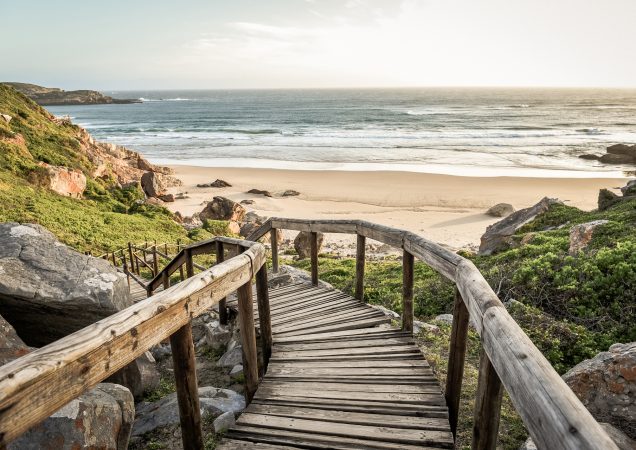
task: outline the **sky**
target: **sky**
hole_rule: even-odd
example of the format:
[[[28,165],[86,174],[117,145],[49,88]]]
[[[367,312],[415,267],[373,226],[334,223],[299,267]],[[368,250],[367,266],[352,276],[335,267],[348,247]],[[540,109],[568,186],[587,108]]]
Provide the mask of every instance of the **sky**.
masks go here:
[[[124,90],[129,89],[189,89],[450,86],[501,86],[636,87],[636,0],[627,0],[157,0],[19,0],[0,0],[0,81],[19,81],[70,89]]]

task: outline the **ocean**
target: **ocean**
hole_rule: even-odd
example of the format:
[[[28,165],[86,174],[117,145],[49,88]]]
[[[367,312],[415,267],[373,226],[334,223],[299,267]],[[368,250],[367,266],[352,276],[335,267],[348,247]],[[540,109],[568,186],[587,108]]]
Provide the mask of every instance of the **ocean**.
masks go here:
[[[104,93],[120,98],[141,98],[143,103],[138,104],[47,107],[54,115],[71,117],[74,122],[86,128],[99,140],[120,144],[141,152],[153,163],[230,167],[250,167],[319,170],[392,170],[479,176],[584,177],[618,177],[634,167],[609,166],[577,157],[583,153],[603,154],[606,146],[617,143],[636,144],[636,90],[598,89],[409,88],[405,89],[258,90],[225,90],[121,91]]]

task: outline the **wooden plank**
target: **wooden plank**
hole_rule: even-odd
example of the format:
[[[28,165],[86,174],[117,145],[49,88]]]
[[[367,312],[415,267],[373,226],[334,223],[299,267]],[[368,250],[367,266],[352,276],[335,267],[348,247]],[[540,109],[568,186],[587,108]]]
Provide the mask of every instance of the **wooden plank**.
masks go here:
[[[458,290],[455,289],[452,329],[451,332],[446,384],[445,396],[449,410],[449,419],[452,432],[455,436],[458,418],[462,381],[463,379],[469,321],[469,314]]]
[[[358,234],[357,236],[356,253],[356,268],[355,289],[355,293],[354,297],[359,300],[363,300],[364,296],[364,279],[365,259],[366,241],[366,237]]]
[[[278,273],[279,269],[278,243],[277,229],[272,228],[270,234],[270,241],[272,257],[272,267],[273,273]]]
[[[413,384],[400,385],[397,379],[395,385],[364,383],[348,383],[326,382],[313,383],[307,382],[279,381],[272,381],[267,379],[261,382],[260,386],[279,389],[292,389],[296,390],[300,389],[315,390],[351,392],[400,393],[409,393],[422,394],[426,393],[439,395],[439,386],[433,385],[411,385]]]
[[[447,418],[447,411],[446,407],[435,405],[426,405],[400,404],[385,402],[369,402],[354,400],[307,398],[300,399],[296,397],[276,397],[266,401],[268,405],[297,407],[298,408],[304,408],[309,407],[328,410],[359,412],[373,414],[381,414],[405,416],[430,417]],[[263,404],[264,402],[256,398],[253,403]]]
[[[251,413],[280,416],[294,418],[303,418],[323,421],[375,426],[389,426],[395,428],[421,429],[428,430],[449,431],[448,421],[443,418],[433,418],[387,415],[351,412],[345,411],[332,411],[314,408],[296,408],[287,406],[265,405],[254,403],[246,410]]]
[[[233,439],[223,439],[220,443],[215,446],[215,450],[292,450],[300,448],[298,447],[294,447],[278,445],[272,445],[264,443],[260,443],[248,441],[241,441]]]
[[[421,359],[393,360],[383,359],[385,360],[353,361],[320,361],[310,360],[290,363],[282,362],[277,362],[273,364],[277,367],[286,368],[298,367],[296,368],[330,368],[353,367],[423,367],[430,368],[430,366],[426,360],[419,358]]]
[[[365,355],[382,355],[386,354],[391,355],[397,353],[415,353],[421,355],[421,351],[413,345],[407,344],[402,345],[388,346],[380,346],[356,348],[341,348],[325,349],[311,350],[313,349],[294,351],[283,351],[277,350],[275,354],[277,359],[291,358],[296,357],[308,358],[326,356],[342,356]]]
[[[452,436],[449,432],[433,430],[415,430],[402,428],[398,429],[387,427],[377,427],[362,425],[346,424],[305,419],[291,419],[282,417],[249,413],[245,412],[239,418],[236,424],[256,427],[271,428],[282,430],[306,432],[323,435],[338,436],[345,438],[357,438],[372,441],[380,441],[403,444],[416,445],[443,445],[447,448],[451,448],[453,444]]]
[[[297,344],[281,343],[277,344],[277,349],[281,351],[298,351],[311,350],[328,349],[351,348],[380,347],[384,346],[405,345],[413,345],[414,343],[412,339],[404,338],[384,338],[382,339],[370,339],[348,340],[344,340],[336,342],[309,342],[301,344]]]
[[[401,443],[394,443],[379,441],[371,441],[363,439],[349,438],[315,434],[310,432],[302,432],[241,425],[229,431],[228,436],[235,439],[243,439],[263,443],[291,445],[299,445],[303,448],[339,450],[430,450],[434,447],[416,445],[415,446]]]
[[[366,376],[377,375],[392,376],[397,377],[395,381],[399,381],[399,377],[404,376],[426,376],[432,373],[429,368],[413,367],[399,367],[365,368],[354,368],[344,368],[337,373],[338,376],[357,376],[361,375]],[[273,365],[268,372],[268,376],[287,375],[303,375],[310,376],[333,375],[333,370],[328,368],[324,369],[318,368],[300,368],[286,369]]]
[[[259,387],[255,397],[265,401],[277,397],[290,397],[327,399],[342,400],[355,400],[373,402],[387,402],[405,404],[413,404],[417,405],[422,404],[445,406],[444,398],[438,392],[434,394],[427,393],[423,394],[386,392],[370,392],[356,391],[346,392],[331,390],[326,390],[322,391],[318,390],[298,389],[287,388],[283,389],[266,386]]]
[[[333,332],[374,326],[386,323],[390,323],[390,319],[386,317],[379,317],[377,318],[353,321],[342,324],[329,325],[306,330],[290,331],[278,333],[274,332],[274,334],[281,334],[282,337],[286,337],[328,332]]]
[[[332,332],[318,333],[302,336],[280,337],[275,339],[275,343],[291,343],[314,342],[327,342],[341,340],[344,336],[349,340],[374,338],[379,339],[383,337],[402,337],[407,336],[405,333],[394,329],[381,329],[373,327],[364,327],[352,330],[334,331]]]

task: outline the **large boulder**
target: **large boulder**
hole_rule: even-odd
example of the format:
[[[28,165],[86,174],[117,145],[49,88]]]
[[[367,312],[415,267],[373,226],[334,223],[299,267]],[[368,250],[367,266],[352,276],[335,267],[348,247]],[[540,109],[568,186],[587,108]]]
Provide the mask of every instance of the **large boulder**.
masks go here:
[[[153,171],[149,171],[144,173],[141,177],[141,186],[143,190],[147,197],[159,197],[166,194],[166,187],[160,175]]]
[[[87,178],[81,171],[60,166],[54,166],[40,161],[39,166],[44,170],[38,176],[38,183],[61,195],[76,198],[81,198],[86,188]]]
[[[8,450],[27,450],[54,449],[66,450],[85,449],[106,449],[127,450],[135,413],[135,408],[132,394],[125,388],[115,384],[103,383],[70,402],[41,423],[31,429],[8,445]]]
[[[563,377],[566,382],[587,408],[598,421],[607,422],[621,430],[633,439],[636,439],[636,342],[625,344],[613,344],[607,352],[601,352],[593,358],[582,362],[566,373]]]
[[[128,388],[136,399],[141,399],[143,394],[151,391],[159,387],[160,381],[160,375],[156,367],[156,362],[150,351],[147,351],[141,356],[108,378],[107,381],[113,383],[120,384]]]
[[[178,407],[177,394],[173,393],[155,402],[151,403],[144,402],[138,405],[137,410],[137,416],[132,433],[133,436],[140,436],[167,427],[176,427],[180,423]],[[245,408],[245,400],[243,396],[231,390],[212,387],[199,387],[199,398],[201,413],[201,417],[215,418],[227,412],[237,414]]]
[[[15,330],[4,318],[0,316],[0,366],[1,366],[30,352],[31,350],[20,338],[15,331]]]
[[[294,247],[300,259],[304,259],[310,257],[311,253],[311,245],[310,240],[311,232],[300,231],[294,240]],[[318,253],[322,248],[324,240],[324,234],[319,232],[317,234]]]
[[[0,227],[0,312],[28,345],[37,346],[45,345],[132,305],[126,276],[116,271],[107,261],[79,253],[57,241],[54,235],[41,226],[32,224],[2,223]]]
[[[636,195],[636,178],[635,180],[631,180],[627,182],[627,184],[623,187],[621,187],[621,191],[624,196]]]
[[[224,220],[238,222],[242,221],[246,212],[244,208],[239,204],[225,197],[215,196],[212,201],[208,202],[203,210],[199,214],[199,218],[202,220],[210,219],[211,220]]]
[[[607,189],[600,189],[598,197],[598,207],[599,211],[603,211],[607,209],[621,201],[621,197]]]
[[[489,226],[484,234],[481,238],[481,242],[479,250],[479,255],[488,255],[505,248],[510,244],[513,234],[520,228],[542,214],[548,211],[551,206],[560,202],[559,200],[546,197],[533,206],[517,211],[513,213],[504,219]]]
[[[271,269],[268,272],[268,286],[270,289],[299,284],[312,284],[311,275],[309,272],[287,265],[281,265],[278,272],[274,273]],[[328,289],[333,289],[332,285],[320,279],[317,286]]]
[[[588,245],[591,241],[596,228],[607,223],[607,220],[595,220],[595,221],[579,224],[570,228],[570,237],[569,254],[573,256],[586,249]]]

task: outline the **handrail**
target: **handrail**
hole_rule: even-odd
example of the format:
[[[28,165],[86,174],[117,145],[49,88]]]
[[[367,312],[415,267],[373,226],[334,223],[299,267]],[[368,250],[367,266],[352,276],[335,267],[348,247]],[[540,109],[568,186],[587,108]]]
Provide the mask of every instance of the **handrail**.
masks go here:
[[[61,339],[0,367],[0,448],[4,448],[10,442],[72,400],[133,361],[151,347],[169,337],[172,346],[184,448],[203,448],[192,335],[190,322],[231,293],[238,290],[240,327],[245,365],[246,400],[250,401],[258,384],[258,368],[253,313],[251,280],[256,275],[257,292],[267,291],[266,254],[264,246],[258,243],[244,242],[245,251],[196,275],[188,268],[189,279]],[[266,297],[258,299],[259,314],[269,318],[269,303]],[[201,245],[190,246],[190,250],[201,248]]]
[[[538,448],[565,449],[617,449],[615,444],[510,315],[488,283],[472,262],[412,232],[358,220],[306,220],[279,218],[270,218],[246,239],[254,242],[271,232],[272,251],[277,248],[276,229],[284,229],[310,232],[312,271],[312,281],[317,285],[318,279],[316,236],[318,232],[357,234],[358,240],[357,262],[356,286],[363,286],[365,239],[369,238],[404,250],[404,302],[403,323],[407,331],[412,331],[413,305],[409,301],[412,291],[412,263],[409,269],[409,260],[416,257],[456,284],[456,293],[446,394],[452,431],[456,430],[459,401],[469,318],[480,336],[483,348],[475,412],[473,448],[495,448],[503,384]],[[272,264],[275,270],[278,266],[277,251]],[[361,291],[355,294],[362,297]]]

